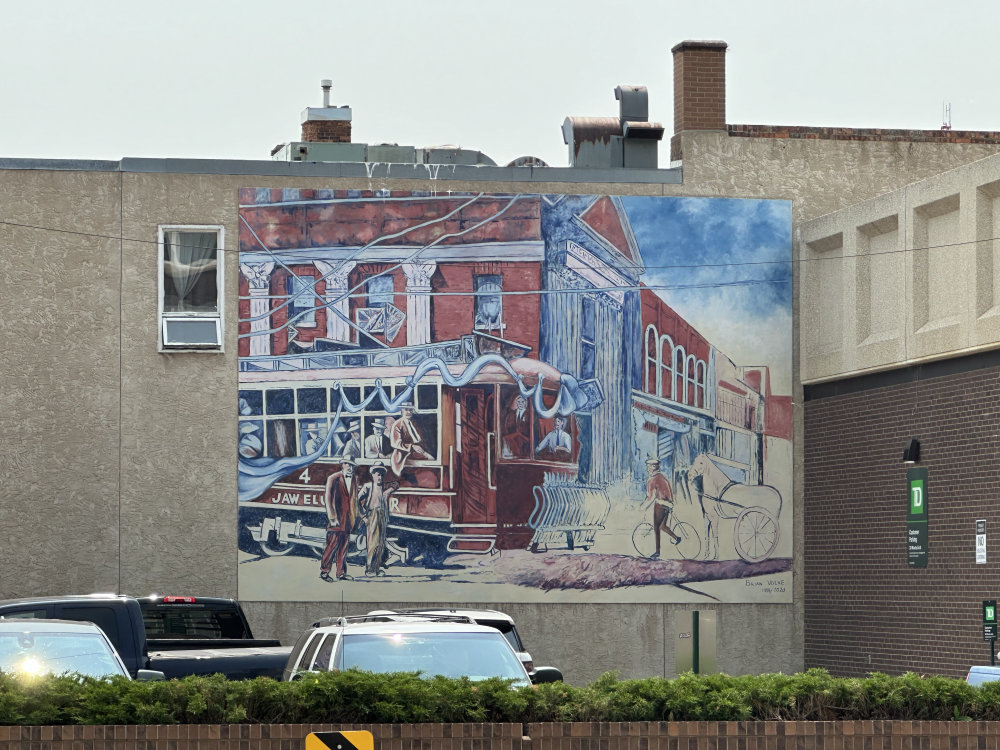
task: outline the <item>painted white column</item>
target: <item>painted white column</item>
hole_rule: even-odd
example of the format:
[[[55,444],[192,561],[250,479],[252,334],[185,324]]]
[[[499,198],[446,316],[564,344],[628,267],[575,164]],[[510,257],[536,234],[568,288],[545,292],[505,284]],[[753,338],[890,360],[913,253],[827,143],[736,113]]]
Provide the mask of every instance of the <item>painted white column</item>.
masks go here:
[[[275,265],[272,261],[265,263],[251,263],[239,264],[243,276],[248,280],[250,297],[250,332],[261,331],[268,331],[271,327],[271,317],[267,314],[269,310],[270,277]],[[250,356],[271,355],[270,334],[260,333],[250,336]]]
[[[431,278],[436,269],[436,263],[413,263],[401,265],[406,278],[407,304],[406,311],[407,321],[407,346],[424,344],[431,342],[431,321],[430,304]]]
[[[341,342],[352,342],[354,338],[350,324],[350,311],[349,300],[346,296],[349,290],[348,274],[356,267],[355,261],[346,261],[342,263],[333,263],[316,260],[314,264],[326,284],[325,290],[326,322],[326,337],[331,340]]]

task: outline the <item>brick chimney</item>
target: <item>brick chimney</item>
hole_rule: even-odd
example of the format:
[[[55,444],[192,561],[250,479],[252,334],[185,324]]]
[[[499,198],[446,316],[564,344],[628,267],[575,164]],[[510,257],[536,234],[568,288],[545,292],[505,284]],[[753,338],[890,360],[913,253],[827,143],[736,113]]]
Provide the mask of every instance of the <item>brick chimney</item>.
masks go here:
[[[725,56],[728,45],[722,41],[702,41],[688,40],[680,43],[672,48],[674,63],[674,134],[671,139],[671,161],[682,160],[680,133],[691,130],[726,130],[725,93]]]
[[[307,107],[302,114],[301,141],[306,142],[351,143],[352,110],[347,106],[330,106],[329,98],[332,81],[325,78],[321,83],[323,94],[323,108],[317,108]]]

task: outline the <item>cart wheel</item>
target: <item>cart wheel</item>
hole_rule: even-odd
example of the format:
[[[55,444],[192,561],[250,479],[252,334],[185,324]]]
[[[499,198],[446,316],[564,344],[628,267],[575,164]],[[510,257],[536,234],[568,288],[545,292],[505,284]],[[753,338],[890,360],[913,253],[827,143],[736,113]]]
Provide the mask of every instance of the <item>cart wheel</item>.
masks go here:
[[[632,536],[633,545],[639,555],[645,558],[650,558],[655,551],[655,540],[653,536],[653,525],[647,522],[642,522],[636,526]]]
[[[764,508],[756,506],[747,508],[740,512],[735,523],[734,534],[734,544],[737,552],[742,559],[748,562],[758,562],[768,558],[774,552],[779,540],[779,529],[776,519]]]
[[[682,538],[676,546],[678,554],[685,559],[692,559],[697,558],[701,550],[701,542],[699,534],[691,524],[684,522],[679,522],[673,526],[673,532]]]
[[[281,542],[278,538],[273,528],[267,535],[265,540],[259,542],[260,549],[265,555],[271,557],[288,555],[296,545],[293,543]]]

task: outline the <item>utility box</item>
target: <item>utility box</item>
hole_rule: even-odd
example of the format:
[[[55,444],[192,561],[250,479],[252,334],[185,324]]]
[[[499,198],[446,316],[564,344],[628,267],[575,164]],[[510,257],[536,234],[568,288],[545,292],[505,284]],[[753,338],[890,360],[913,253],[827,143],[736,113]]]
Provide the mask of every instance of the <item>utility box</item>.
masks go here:
[[[693,672],[697,674],[709,674],[718,672],[716,638],[717,628],[716,611],[683,611],[676,614],[674,625],[674,638],[675,670],[678,675],[687,672]]]

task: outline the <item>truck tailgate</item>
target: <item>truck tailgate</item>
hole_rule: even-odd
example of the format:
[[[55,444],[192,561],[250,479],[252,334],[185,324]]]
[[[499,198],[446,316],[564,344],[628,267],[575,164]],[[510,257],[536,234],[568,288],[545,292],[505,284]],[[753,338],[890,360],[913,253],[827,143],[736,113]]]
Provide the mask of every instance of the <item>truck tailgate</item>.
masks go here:
[[[261,676],[280,679],[291,647],[272,647],[226,648],[210,648],[175,650],[155,650],[151,647],[149,652],[151,669],[163,671],[167,678],[178,678],[191,675],[207,675],[220,673],[231,679],[250,679]]]

